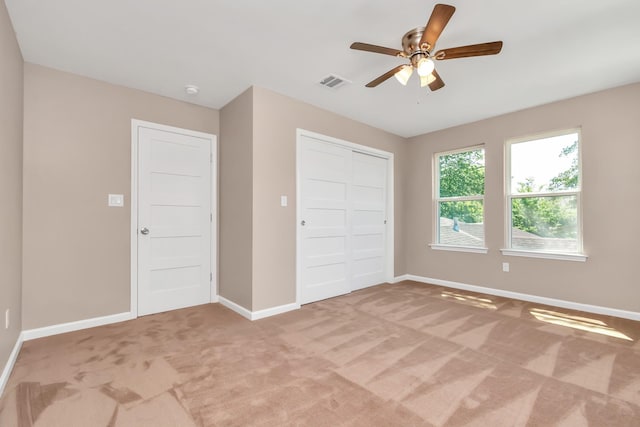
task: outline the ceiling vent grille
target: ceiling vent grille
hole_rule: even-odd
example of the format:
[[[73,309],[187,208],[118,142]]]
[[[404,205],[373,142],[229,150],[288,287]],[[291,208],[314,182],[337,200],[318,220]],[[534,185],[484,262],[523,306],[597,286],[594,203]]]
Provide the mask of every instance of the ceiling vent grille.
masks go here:
[[[330,74],[322,79],[319,83],[323,86],[330,89],[336,89],[352,82],[344,78],[334,74]]]

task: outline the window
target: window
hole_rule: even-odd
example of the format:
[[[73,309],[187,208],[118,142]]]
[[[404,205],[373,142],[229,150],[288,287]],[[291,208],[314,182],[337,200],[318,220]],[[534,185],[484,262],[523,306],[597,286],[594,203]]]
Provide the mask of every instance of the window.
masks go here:
[[[507,248],[534,256],[541,253],[578,255],[582,259],[582,240],[580,218],[581,177],[580,162],[580,133],[577,129],[540,137],[507,141],[506,199],[507,221]],[[518,255],[507,250],[502,250],[505,254]]]
[[[467,248],[474,252],[486,252],[484,240],[484,207],[485,169],[484,150],[481,146],[459,150],[435,154],[435,173],[436,243],[431,246],[435,249],[454,249],[463,250]]]

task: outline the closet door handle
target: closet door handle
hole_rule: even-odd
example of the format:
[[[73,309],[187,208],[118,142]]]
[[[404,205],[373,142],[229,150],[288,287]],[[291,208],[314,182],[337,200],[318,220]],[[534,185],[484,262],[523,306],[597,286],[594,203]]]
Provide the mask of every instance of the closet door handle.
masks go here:
[[[300,224],[302,225],[300,226],[305,226],[306,225],[306,221],[304,220],[302,220]]]

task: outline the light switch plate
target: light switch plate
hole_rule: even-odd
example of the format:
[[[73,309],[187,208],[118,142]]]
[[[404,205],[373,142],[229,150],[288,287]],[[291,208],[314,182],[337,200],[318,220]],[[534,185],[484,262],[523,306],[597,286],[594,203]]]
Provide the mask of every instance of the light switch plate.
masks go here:
[[[111,207],[123,207],[124,205],[124,195],[120,194],[109,194],[108,197],[108,206]]]
[[[286,207],[288,204],[288,199],[286,195],[282,195],[280,201],[281,207]]]

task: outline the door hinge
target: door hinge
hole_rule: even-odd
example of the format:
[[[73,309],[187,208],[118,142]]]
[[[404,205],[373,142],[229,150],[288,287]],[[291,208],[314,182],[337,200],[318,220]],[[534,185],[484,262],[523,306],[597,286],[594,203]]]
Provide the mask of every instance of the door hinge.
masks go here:
[[[210,221],[211,223],[213,219],[213,215],[211,212],[210,214]]]
[[[210,274],[210,282],[212,282],[212,271]]]
[[[210,163],[213,163],[213,153],[210,153]]]
[[[384,224],[386,225],[387,224],[387,220],[384,220]]]

